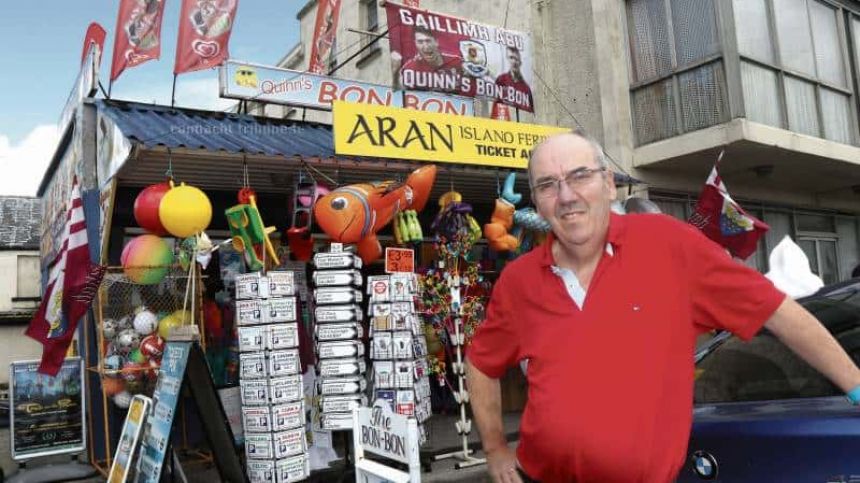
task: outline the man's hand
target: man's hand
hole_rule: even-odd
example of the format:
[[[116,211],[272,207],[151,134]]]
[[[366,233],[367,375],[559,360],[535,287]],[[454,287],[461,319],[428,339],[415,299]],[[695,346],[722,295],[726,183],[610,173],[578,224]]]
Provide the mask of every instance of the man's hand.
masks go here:
[[[494,483],[523,483],[517,470],[517,462],[515,452],[507,446],[504,446],[487,453],[487,465],[489,473]]]

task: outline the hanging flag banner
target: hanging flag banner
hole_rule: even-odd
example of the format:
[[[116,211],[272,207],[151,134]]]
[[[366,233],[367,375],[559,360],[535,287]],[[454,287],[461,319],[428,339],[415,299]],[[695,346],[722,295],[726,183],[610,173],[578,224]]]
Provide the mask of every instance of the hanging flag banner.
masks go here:
[[[731,198],[718,172],[719,159],[714,166],[703,188],[693,213],[688,222],[697,227],[709,238],[727,249],[732,256],[745,260],[756,251],[758,241],[769,229],[768,225],[749,214]]]
[[[313,73],[320,74],[328,73],[328,65],[329,65],[336,39],[337,24],[338,24],[341,0],[319,0],[313,37],[311,47],[311,53],[310,62],[308,70]]]
[[[92,22],[88,27],[83,44],[81,59],[81,63],[83,64],[89,52],[91,44],[93,44],[98,47],[98,56],[94,63],[98,66],[101,60],[101,55],[104,51],[104,43],[106,36],[106,31],[101,25],[96,22]]]
[[[151,0],[147,1],[133,0],[121,0],[115,30],[115,34],[110,81],[114,81],[127,68],[131,68],[150,60],[160,58],[161,48],[160,36],[165,0]]]
[[[420,7],[420,0],[404,0],[403,3],[406,6],[416,8]]]
[[[178,74],[210,68],[220,65],[229,57],[228,45],[235,19],[238,4],[238,0],[183,0],[181,9],[174,70],[174,74]]]
[[[394,91],[391,87],[278,68],[228,60],[220,71],[220,96],[227,98],[267,102],[325,110],[331,110],[332,102],[336,100],[398,107],[451,114],[473,115],[474,101],[469,98],[428,92],[412,91]]]
[[[91,263],[82,201],[78,181],[74,178],[69,203],[62,243],[55,260],[49,270],[48,283],[39,308],[30,323],[25,333],[43,345],[42,363],[38,368],[42,374],[56,375],[62,364],[80,318],[86,313],[97,291],[105,272],[105,267]]]
[[[335,101],[333,105],[333,128],[336,154],[469,164],[521,169],[527,168],[529,155],[534,146],[551,134],[571,131],[566,128],[500,121],[474,117],[456,116],[388,107]]]
[[[507,105],[501,103],[497,101],[492,104],[491,118],[496,120],[509,121],[511,120],[510,110]]]
[[[489,98],[525,111],[534,112],[534,102],[530,86],[532,82],[531,45],[530,35],[522,32],[476,23],[463,19],[387,2],[386,5],[394,83],[399,88],[414,90],[428,90],[452,93],[472,97]]]

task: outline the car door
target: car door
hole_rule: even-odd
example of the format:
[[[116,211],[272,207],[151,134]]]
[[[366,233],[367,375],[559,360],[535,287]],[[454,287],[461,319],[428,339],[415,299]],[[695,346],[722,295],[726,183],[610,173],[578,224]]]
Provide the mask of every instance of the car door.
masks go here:
[[[736,483],[751,482],[860,482],[860,408],[851,406],[836,387],[795,355],[769,332],[764,330],[747,344],[733,337],[722,342],[697,364],[694,421],[686,462],[678,482],[718,481]],[[856,287],[806,299],[803,304],[819,318],[856,362],[860,361],[860,300]]]

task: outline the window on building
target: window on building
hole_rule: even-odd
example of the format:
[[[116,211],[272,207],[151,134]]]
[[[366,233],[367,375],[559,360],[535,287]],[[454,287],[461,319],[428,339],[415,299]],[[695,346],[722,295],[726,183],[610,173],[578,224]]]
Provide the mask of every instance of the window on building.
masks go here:
[[[643,144],[721,123],[728,119],[725,79],[715,7],[713,0],[630,0],[627,4],[627,13],[631,75],[631,102],[633,113],[633,122],[638,144]]]
[[[363,22],[362,26],[364,30],[373,32],[377,31],[379,27],[378,17],[379,8],[376,0],[362,0],[361,7]]]
[[[738,50],[745,115],[749,120],[847,144],[855,143],[856,132],[848,62],[848,30],[854,30],[854,45],[858,46],[856,29],[847,28],[844,9],[823,0],[732,0]],[[860,24],[860,20],[853,16],[850,21]]]
[[[34,255],[17,255],[17,275],[16,284],[17,286],[16,297],[21,298],[27,298],[40,297],[41,293],[39,257]]]

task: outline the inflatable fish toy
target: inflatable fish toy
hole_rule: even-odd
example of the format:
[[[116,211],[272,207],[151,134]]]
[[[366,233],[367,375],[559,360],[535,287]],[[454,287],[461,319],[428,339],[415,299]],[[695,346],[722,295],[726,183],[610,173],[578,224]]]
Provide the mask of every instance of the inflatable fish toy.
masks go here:
[[[435,165],[430,164],[421,167],[412,172],[404,183],[400,184],[391,180],[350,185],[338,188],[318,200],[314,206],[314,216],[319,226],[335,242],[357,244],[359,255],[366,264],[380,257],[382,253],[382,248],[377,238],[377,232],[390,222],[399,211],[409,209],[421,211],[427,203],[435,180],[437,169]]]

